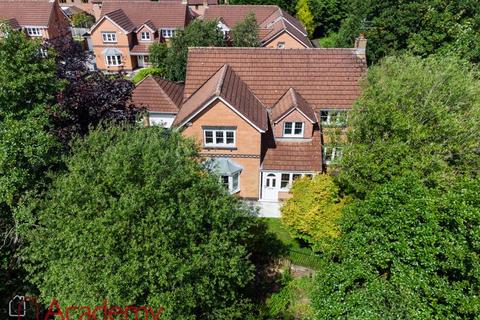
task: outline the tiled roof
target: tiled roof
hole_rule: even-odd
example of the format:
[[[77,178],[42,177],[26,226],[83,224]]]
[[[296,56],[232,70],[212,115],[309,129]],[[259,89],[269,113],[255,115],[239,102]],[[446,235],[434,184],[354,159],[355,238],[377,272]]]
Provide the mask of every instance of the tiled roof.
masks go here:
[[[276,123],[293,109],[297,109],[307,117],[312,123],[316,123],[317,119],[314,111],[310,105],[305,101],[306,100],[291,87],[279,100],[274,106],[271,112],[271,120]]]
[[[279,49],[257,48],[189,48],[187,71],[184,99],[187,99],[197,90],[224,64],[228,64],[262,103],[268,107],[272,107],[288,89],[292,87],[317,111],[324,108],[351,108],[355,100],[360,94],[359,80],[363,77],[366,70],[366,62],[357,57],[354,49]]]
[[[270,143],[270,145],[266,151],[262,164],[262,169],[267,170],[300,171],[322,171],[322,155],[320,134],[320,130],[317,128],[314,132],[313,138],[308,140],[291,141],[291,140],[276,139],[276,141]]]
[[[133,47],[130,51],[130,53],[137,54],[148,54],[149,52],[149,50],[150,44],[137,44],[133,46]]]
[[[50,19],[55,3],[48,0],[0,0],[0,20],[9,20],[14,18],[20,26],[39,26],[48,27]]]
[[[266,109],[258,98],[254,95],[250,89],[229,65],[224,65],[216,71],[197,91],[190,95],[189,99],[184,102],[175,120],[175,124],[181,125],[202,108],[207,101],[215,97],[221,97],[245,118],[260,130],[264,131],[268,130],[268,118]]]
[[[123,29],[128,32],[132,32],[136,27],[128,17],[123,10],[124,9],[118,9],[113,11],[106,14],[104,15],[114,21],[117,24]]]
[[[132,95],[132,102],[138,106],[145,106],[148,111],[155,112],[177,113],[182,102],[183,90],[183,85],[152,76],[148,76],[139,83],[137,85]]]
[[[6,25],[13,29],[13,30],[17,30],[21,29],[21,27],[17,20],[14,18],[4,21],[0,21],[0,25]]]
[[[267,42],[277,35],[283,30],[287,30],[302,42],[307,47],[313,47],[307,36],[304,26],[296,19],[275,5],[219,5],[210,7],[205,10],[204,19],[209,20],[222,19],[226,25],[230,28],[234,27],[238,23],[244,20],[247,15],[252,12],[254,13],[259,27],[259,38],[263,43]]]
[[[205,0],[188,0],[188,4],[191,5],[203,5],[204,1]],[[206,0],[208,1],[207,4],[210,5],[218,5],[218,0]]]
[[[124,13],[129,19],[135,27],[139,27],[145,23],[148,19],[157,28],[184,28],[184,27],[189,19],[188,11],[188,6],[183,4],[179,1],[173,2],[151,1],[147,0],[139,1],[107,1],[109,0],[103,2],[101,16],[105,15],[118,9],[122,9]]]

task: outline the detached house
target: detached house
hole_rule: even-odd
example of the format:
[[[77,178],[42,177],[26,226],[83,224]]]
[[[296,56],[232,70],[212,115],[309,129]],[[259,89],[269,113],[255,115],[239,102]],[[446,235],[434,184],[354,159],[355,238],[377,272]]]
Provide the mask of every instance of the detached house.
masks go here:
[[[276,202],[287,197],[292,182],[299,177],[312,175],[325,171],[335,147],[329,145],[328,139],[323,133],[326,126],[345,125],[336,122],[337,116],[349,110],[360,93],[359,81],[367,70],[363,46],[366,42],[360,39],[359,48],[343,49],[297,49],[285,50],[261,48],[193,48],[189,50],[186,80],[184,88],[177,84],[178,92],[183,89],[183,101],[178,108],[167,81],[149,77],[138,86],[134,94],[135,103],[144,105],[152,112],[165,112],[169,110],[176,114],[173,126],[178,128],[187,136],[195,138],[201,147],[201,152],[207,166],[217,174],[231,193],[245,199],[259,200]]]
[[[263,47],[284,49],[299,48],[311,48],[313,46],[307,36],[307,32],[301,22],[277,6],[273,5],[218,5],[208,7],[205,11],[203,18],[207,20],[218,20],[220,29],[227,35],[229,34],[231,29],[238,23],[244,20],[249,13],[254,13],[259,27],[259,39]]]
[[[69,22],[67,18],[55,0],[0,0],[0,24],[4,23],[16,30],[23,30],[29,37],[47,40],[52,40],[63,37],[71,37]]]
[[[90,30],[93,49],[96,59],[97,67],[101,70],[109,72],[128,71],[149,65],[149,46],[155,42],[165,42],[175,34],[175,30],[184,28],[192,18],[188,5],[177,2],[161,2],[147,1],[103,1],[101,13],[101,17]]]

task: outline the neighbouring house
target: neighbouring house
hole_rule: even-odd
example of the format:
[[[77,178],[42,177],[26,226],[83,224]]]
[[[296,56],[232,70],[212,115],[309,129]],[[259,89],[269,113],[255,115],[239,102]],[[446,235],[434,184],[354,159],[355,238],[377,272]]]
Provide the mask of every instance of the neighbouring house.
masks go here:
[[[53,40],[64,37],[71,37],[70,27],[68,19],[55,0],[0,0],[0,22],[6,23],[15,30],[23,30],[30,38],[38,38],[44,40]]]
[[[189,53],[185,86],[172,90],[172,82],[149,77],[135,88],[134,99],[152,112],[177,113],[172,126],[182,129],[184,135],[195,138],[198,142],[207,166],[217,174],[231,193],[245,199],[277,202],[288,197],[291,184],[297,177],[310,176],[323,171],[341,155],[341,148],[331,144],[325,133],[328,128],[337,127],[344,131],[345,123],[337,120],[349,110],[360,93],[359,81],[364,75],[367,69],[364,47],[366,40],[362,38],[357,41],[358,48],[332,49],[295,49],[287,50],[260,48],[190,48]],[[178,94],[183,88],[183,102],[179,103]]]
[[[95,17],[95,19],[99,19],[101,10],[102,0],[58,0],[60,5],[64,11],[68,12],[72,11],[74,14],[80,10],[85,12]]]
[[[179,2],[159,2],[147,0],[143,1],[102,1],[101,17],[90,30],[90,36],[97,66],[101,70],[108,72],[131,71],[137,68],[149,66],[149,46],[155,42],[168,42],[178,29],[183,29],[193,18],[188,6]]]
[[[184,2],[187,1],[188,4],[191,10],[200,16],[204,16],[205,10],[211,6],[215,6],[218,5],[218,0],[181,0]]]
[[[183,95],[184,85],[165,80],[154,76],[148,76],[138,83],[132,95],[132,102],[137,106],[143,106],[147,108],[148,112],[145,119],[149,125],[160,125],[169,128],[173,122],[183,101]]]
[[[263,47],[283,49],[302,48],[309,48],[314,47],[308,37],[305,28],[300,21],[295,18],[275,5],[217,5],[206,8],[203,18],[206,20],[219,20],[219,28],[228,36],[231,30],[235,25],[243,20],[251,12],[255,14],[259,29],[259,39]]]

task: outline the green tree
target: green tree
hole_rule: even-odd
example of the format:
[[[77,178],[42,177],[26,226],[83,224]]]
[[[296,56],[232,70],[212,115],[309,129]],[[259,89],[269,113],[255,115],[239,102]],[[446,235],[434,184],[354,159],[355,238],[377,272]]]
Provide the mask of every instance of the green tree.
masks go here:
[[[283,9],[291,14],[293,14],[296,12],[295,7],[297,0],[228,0],[228,3],[234,5],[276,5]]]
[[[238,47],[259,47],[261,44],[258,38],[259,29],[254,12],[250,12],[245,18],[244,20],[238,23],[232,28],[231,33],[233,44],[233,46]]]
[[[318,319],[460,319],[475,318],[480,312],[478,293],[480,289],[480,276],[478,272],[480,265],[479,253],[480,203],[478,195],[480,191],[480,181],[467,179],[439,189],[428,188],[421,182],[421,176],[408,174],[379,186],[366,196],[365,201],[357,200],[347,207],[340,222],[342,235],[330,251],[324,254],[324,264],[317,274],[313,302]]]
[[[168,48],[166,44],[164,43],[153,43],[149,48],[149,52],[150,62],[154,65],[156,70],[163,71],[162,67],[165,65],[165,60],[167,56],[168,52]]]
[[[17,261],[17,250],[21,244],[18,228],[17,208],[24,204],[29,195],[41,192],[48,183],[47,172],[59,163],[59,143],[50,132],[51,127],[48,112],[55,102],[55,95],[61,87],[61,82],[56,79],[55,56],[53,51],[44,50],[39,41],[28,40],[23,33],[5,27],[0,30],[5,36],[0,38],[0,298],[1,306],[7,306],[10,295],[23,289],[24,282]],[[2,313],[4,308],[0,308],[0,318],[8,317]]]
[[[91,15],[84,12],[80,12],[74,14],[71,19],[72,24],[74,27],[83,28],[89,28],[95,24],[95,18]]]
[[[310,9],[308,0],[298,0],[296,4],[296,15],[297,17],[302,23],[304,25],[309,36],[310,37],[312,36],[314,31],[315,27],[314,17]]]
[[[339,236],[339,228],[336,221],[340,218],[342,209],[346,201],[340,197],[338,188],[334,182],[331,176],[322,174],[316,176],[312,179],[306,177],[295,181],[291,189],[292,197],[285,202],[281,209],[282,213],[282,221],[294,238],[301,239],[310,244],[315,251],[320,251],[328,247],[331,240]]]
[[[110,127],[104,130],[95,129],[81,141],[74,143],[71,156],[66,161],[67,171],[56,178],[45,199],[34,206],[38,213],[38,220],[26,234],[28,245],[25,251],[27,267],[33,282],[39,287],[43,302],[55,297],[65,305],[97,305],[105,299],[112,305],[140,305],[163,306],[168,319],[243,319],[248,317],[251,302],[246,293],[255,276],[253,257],[257,256],[252,248],[258,245],[257,238],[266,235],[257,233],[260,222],[251,212],[225,190],[217,178],[205,172],[193,141],[183,138],[179,132],[156,127],[143,128],[131,127]]]
[[[426,56],[436,52],[444,53],[449,52],[454,53],[473,62],[480,62],[480,35],[477,31],[480,27],[480,3],[475,0],[448,0],[444,1],[428,0],[401,1],[389,0],[350,0],[347,7],[348,15],[342,23],[338,45],[347,47],[351,47],[354,40],[360,32],[365,32],[369,42],[367,54],[370,61],[375,62],[385,56],[410,51],[417,55]]]
[[[171,46],[165,49],[158,45],[151,49],[154,56],[151,64],[163,71],[165,78],[174,81],[184,81],[186,73],[186,66],[189,47],[205,47],[210,46],[221,47],[226,45],[223,34],[217,25],[217,21],[206,21],[197,19],[191,23],[183,30],[177,30],[174,37],[171,40]]]
[[[315,30],[315,35],[322,36],[337,32],[340,27],[341,23],[347,14],[346,5],[346,1],[338,0],[309,0],[310,8],[314,18]]]
[[[476,175],[480,166],[480,141],[477,136],[480,129],[480,85],[477,72],[467,63],[451,57],[432,57],[425,59],[409,56],[385,58],[380,64],[370,69],[366,80],[363,85],[362,93],[349,117],[350,128],[338,179],[342,187],[349,193],[362,197],[377,185],[385,183],[394,177],[401,176],[410,171],[418,172],[425,184],[431,186],[447,184],[458,175]]]

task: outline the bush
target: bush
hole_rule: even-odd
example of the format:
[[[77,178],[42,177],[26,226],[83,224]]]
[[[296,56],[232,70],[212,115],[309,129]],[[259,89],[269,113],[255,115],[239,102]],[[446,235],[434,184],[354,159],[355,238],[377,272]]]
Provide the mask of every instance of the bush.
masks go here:
[[[83,12],[79,12],[74,14],[71,19],[72,24],[74,27],[83,28],[89,28],[93,26],[95,22],[95,18],[91,15],[87,14]]]
[[[136,84],[137,84],[146,77],[150,75],[157,76],[162,76],[162,73],[160,69],[159,68],[151,67],[149,68],[144,68],[138,71],[132,79],[132,82]]]
[[[345,200],[339,196],[339,190],[334,182],[332,177],[328,175],[320,174],[311,179],[307,177],[296,180],[291,189],[292,197],[286,201],[282,208],[282,222],[286,226],[293,237],[304,240],[310,244],[315,251],[320,251],[324,249],[332,239],[339,236],[339,229],[336,222],[340,216]]]

